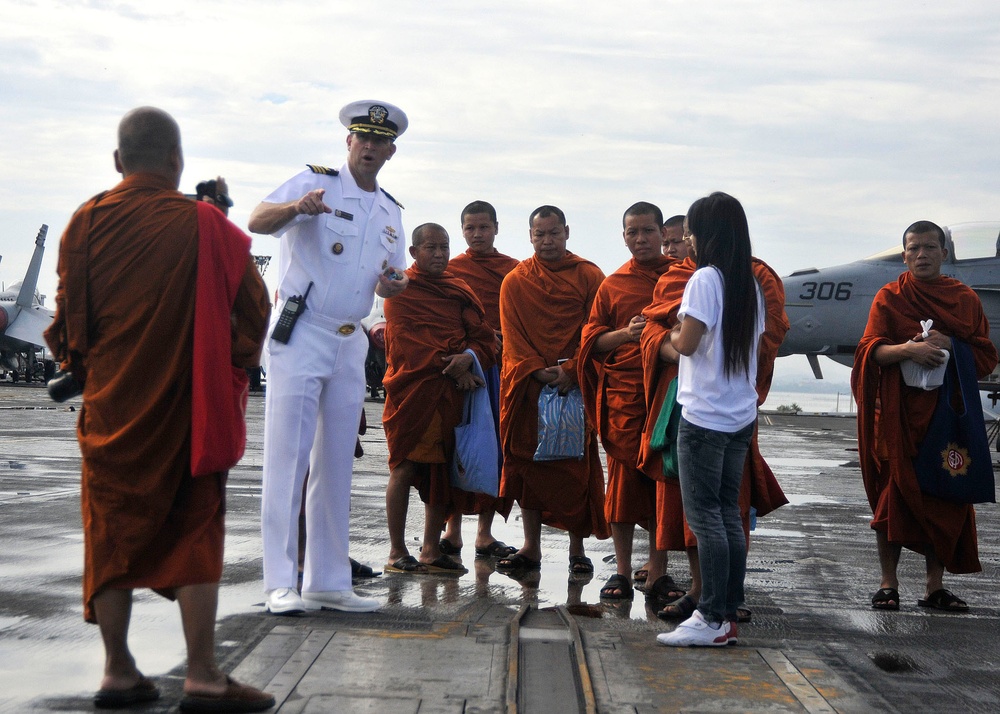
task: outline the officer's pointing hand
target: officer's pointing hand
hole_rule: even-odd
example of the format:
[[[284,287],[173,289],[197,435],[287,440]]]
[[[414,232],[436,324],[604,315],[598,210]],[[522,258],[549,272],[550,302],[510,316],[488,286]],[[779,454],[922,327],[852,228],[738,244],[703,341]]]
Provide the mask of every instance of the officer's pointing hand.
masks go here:
[[[296,209],[299,214],[314,215],[318,215],[322,213],[331,213],[332,209],[323,202],[323,197],[325,193],[325,189],[316,189],[309,192],[300,198],[296,205]]]

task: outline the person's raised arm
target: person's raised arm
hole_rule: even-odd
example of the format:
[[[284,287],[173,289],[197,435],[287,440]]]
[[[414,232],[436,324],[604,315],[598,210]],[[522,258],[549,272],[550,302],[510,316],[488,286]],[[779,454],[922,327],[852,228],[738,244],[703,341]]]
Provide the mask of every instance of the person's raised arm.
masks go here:
[[[283,203],[277,203],[261,202],[253,211],[248,222],[248,228],[250,232],[258,234],[272,234],[278,231],[298,215],[303,214],[312,216],[324,213],[331,213],[332,209],[323,202],[324,189],[314,189],[296,200]]]

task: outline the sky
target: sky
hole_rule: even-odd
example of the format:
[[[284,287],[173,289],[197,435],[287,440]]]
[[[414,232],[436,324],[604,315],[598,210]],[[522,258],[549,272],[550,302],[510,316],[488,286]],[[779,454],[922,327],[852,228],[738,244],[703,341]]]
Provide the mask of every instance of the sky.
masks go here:
[[[611,272],[629,258],[621,236],[621,214],[636,200],[650,201],[672,216],[715,189],[739,197],[748,215],[755,253],[783,276],[802,268],[848,263],[892,246],[912,221],[925,218],[943,224],[1000,219],[1000,156],[996,128],[1000,107],[1000,10],[993,0],[941,4],[906,1],[628,2],[383,0],[371,6],[342,2],[267,1],[0,0],[0,281],[7,285],[23,277],[40,224],[50,225],[39,289],[53,301],[58,238],[77,205],[117,182],[112,157],[118,120],[136,105],[155,105],[171,113],[181,126],[186,165],[181,189],[192,194],[199,180],[225,175],[236,203],[229,217],[244,229],[251,209],[270,191],[310,163],[339,167],[347,154],[338,110],[355,99],[379,99],[403,107],[411,123],[379,182],[402,203],[405,229],[433,220],[451,232],[453,255],[464,249],[459,228],[460,208],[475,199],[489,200],[499,212],[498,249],[521,259],[531,254],[526,217],[539,204],[557,204],[567,213],[570,249]],[[775,385],[811,378],[804,356],[779,359]],[[277,256],[277,239],[255,235],[253,253]],[[828,380],[845,382],[847,370],[823,359]]]

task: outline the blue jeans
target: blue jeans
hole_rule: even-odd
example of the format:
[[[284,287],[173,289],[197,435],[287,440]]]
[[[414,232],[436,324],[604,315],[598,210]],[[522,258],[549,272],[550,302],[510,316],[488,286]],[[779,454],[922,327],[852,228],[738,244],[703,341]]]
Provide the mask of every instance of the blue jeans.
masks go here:
[[[733,433],[720,432],[694,425],[681,417],[678,431],[678,451],[679,473],[684,512],[691,530],[697,539],[703,588],[697,607],[706,620],[713,623],[735,618],[737,607],[743,604],[746,566],[746,543],[738,503],[743,470],[755,423]]]

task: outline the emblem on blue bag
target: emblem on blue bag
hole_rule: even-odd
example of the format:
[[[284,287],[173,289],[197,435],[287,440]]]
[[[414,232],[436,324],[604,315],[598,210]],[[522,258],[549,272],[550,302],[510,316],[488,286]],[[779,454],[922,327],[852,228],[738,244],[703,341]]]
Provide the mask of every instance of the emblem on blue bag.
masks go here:
[[[947,445],[946,449],[940,452],[942,457],[942,468],[950,473],[952,477],[965,476],[972,462],[967,449],[952,442]]]

